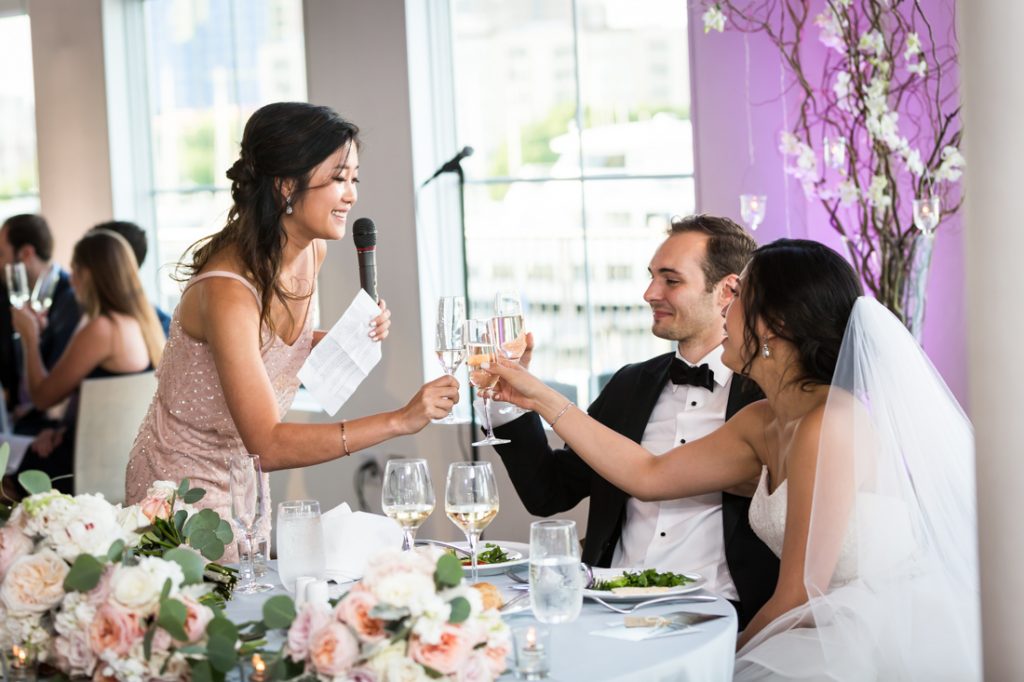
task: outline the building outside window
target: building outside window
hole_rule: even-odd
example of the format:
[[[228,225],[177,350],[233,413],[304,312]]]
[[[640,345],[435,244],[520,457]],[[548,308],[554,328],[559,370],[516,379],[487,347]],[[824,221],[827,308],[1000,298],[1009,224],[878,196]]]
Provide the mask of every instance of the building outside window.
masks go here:
[[[31,45],[30,20],[23,12],[8,15],[0,14],[0,43],[3,47],[4,75],[0,80],[0,130],[5,131],[0,137],[0,222],[12,215],[38,212],[40,208],[35,115],[35,105]]]

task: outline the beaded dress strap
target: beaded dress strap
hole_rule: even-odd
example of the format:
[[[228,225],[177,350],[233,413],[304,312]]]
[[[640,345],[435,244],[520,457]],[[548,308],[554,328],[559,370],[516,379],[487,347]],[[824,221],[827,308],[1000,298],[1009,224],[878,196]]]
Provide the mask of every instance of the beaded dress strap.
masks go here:
[[[212,277],[224,277],[234,279],[242,283],[249,289],[256,299],[258,304],[262,304],[261,299],[255,287],[250,282],[240,275],[236,273],[228,271],[211,271],[197,275],[190,279],[183,292],[188,290],[194,284],[204,279]]]

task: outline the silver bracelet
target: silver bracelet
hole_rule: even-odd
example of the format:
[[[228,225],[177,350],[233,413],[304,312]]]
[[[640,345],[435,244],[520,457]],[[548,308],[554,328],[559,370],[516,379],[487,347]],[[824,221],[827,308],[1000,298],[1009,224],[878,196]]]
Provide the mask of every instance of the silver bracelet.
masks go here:
[[[553,420],[549,423],[550,427],[554,428],[557,421],[575,404],[571,401],[568,401],[565,405],[557,414]]]

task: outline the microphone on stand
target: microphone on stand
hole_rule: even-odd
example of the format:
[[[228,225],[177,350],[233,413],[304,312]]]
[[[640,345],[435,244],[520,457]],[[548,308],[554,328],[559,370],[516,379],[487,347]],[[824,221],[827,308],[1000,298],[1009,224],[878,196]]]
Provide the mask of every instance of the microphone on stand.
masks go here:
[[[377,232],[374,222],[368,218],[359,218],[354,223],[352,229],[353,239],[356,246],[360,281],[360,286],[377,302],[379,298],[377,292],[376,265],[376,257],[375,253],[377,241]]]
[[[421,187],[425,186],[442,174],[449,172],[458,172],[462,170],[460,164],[463,159],[473,155],[474,151],[473,147],[469,146],[464,146],[457,154],[439,168],[432,176],[422,183]]]

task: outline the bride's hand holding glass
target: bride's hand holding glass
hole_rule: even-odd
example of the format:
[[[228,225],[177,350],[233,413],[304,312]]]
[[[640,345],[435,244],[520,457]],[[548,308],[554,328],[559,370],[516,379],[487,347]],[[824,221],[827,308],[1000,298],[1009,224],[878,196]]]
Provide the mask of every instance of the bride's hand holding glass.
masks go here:
[[[446,375],[424,384],[406,406],[393,413],[396,421],[394,422],[397,433],[406,435],[416,433],[421,430],[431,421],[444,418],[459,401],[459,383],[454,377]]]

